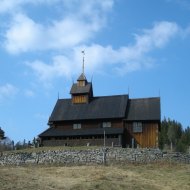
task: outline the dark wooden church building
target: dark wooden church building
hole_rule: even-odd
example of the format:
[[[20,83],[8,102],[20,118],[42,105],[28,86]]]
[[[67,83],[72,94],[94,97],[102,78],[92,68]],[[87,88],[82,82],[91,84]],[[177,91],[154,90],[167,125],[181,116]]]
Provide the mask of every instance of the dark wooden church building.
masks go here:
[[[148,98],[130,99],[128,95],[101,96],[99,97],[93,96],[93,90],[92,83],[88,82],[83,71],[77,80],[77,83],[73,84],[70,91],[71,97],[70,99],[58,99],[53,110],[48,122],[49,128],[40,134],[39,136],[42,146],[56,146],[60,145],[71,146],[103,146],[105,142],[105,146],[137,147],[158,147],[158,133],[160,126],[160,97]]]

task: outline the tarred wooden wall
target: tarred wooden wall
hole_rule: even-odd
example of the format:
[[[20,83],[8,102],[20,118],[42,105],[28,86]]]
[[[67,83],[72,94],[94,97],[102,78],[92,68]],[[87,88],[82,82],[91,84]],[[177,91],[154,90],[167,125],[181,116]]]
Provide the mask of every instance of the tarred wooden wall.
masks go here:
[[[127,130],[130,134],[136,141],[138,145],[142,148],[157,148],[158,146],[158,123],[143,123],[142,126],[142,132],[140,133],[133,133],[133,124],[131,123],[126,123],[126,125],[125,125]]]

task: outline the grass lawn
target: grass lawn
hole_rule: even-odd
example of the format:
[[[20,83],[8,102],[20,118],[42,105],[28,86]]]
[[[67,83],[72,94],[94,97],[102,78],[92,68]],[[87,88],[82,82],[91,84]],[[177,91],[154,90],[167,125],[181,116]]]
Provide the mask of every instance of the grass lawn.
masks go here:
[[[62,190],[75,190],[82,189],[89,190],[97,189],[108,190],[127,190],[150,190],[171,190],[179,189],[182,190],[190,190],[190,165],[181,165],[165,164],[161,164],[141,165],[134,165],[128,164],[124,165],[104,166],[72,166],[68,167],[62,166],[38,166],[16,167],[0,167],[0,190],[6,190],[11,189],[18,190],[24,189],[31,190],[53,190],[51,189]]]

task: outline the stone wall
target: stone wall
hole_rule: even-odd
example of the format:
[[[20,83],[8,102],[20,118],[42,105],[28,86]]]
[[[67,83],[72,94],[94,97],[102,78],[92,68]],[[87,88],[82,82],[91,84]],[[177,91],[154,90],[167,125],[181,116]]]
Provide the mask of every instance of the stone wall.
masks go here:
[[[17,165],[15,166],[23,165],[32,164],[30,165],[36,164],[34,165],[41,164],[49,164],[72,165],[78,165],[99,164],[106,164],[123,163],[140,163],[144,164],[149,163],[166,161],[170,162],[174,162],[190,164],[190,154],[172,153],[164,153],[157,149],[132,149],[126,148],[128,149],[116,148],[108,148],[104,149],[100,148],[99,149],[77,150],[54,150],[35,152],[5,152],[0,154],[0,165]]]

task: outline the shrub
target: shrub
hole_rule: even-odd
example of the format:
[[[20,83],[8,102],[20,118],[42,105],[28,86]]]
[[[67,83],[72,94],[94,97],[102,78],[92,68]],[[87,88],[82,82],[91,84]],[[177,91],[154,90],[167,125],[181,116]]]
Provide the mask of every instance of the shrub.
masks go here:
[[[180,139],[177,144],[176,146],[176,150],[177,152],[181,152],[186,153],[188,148],[188,146]]]

